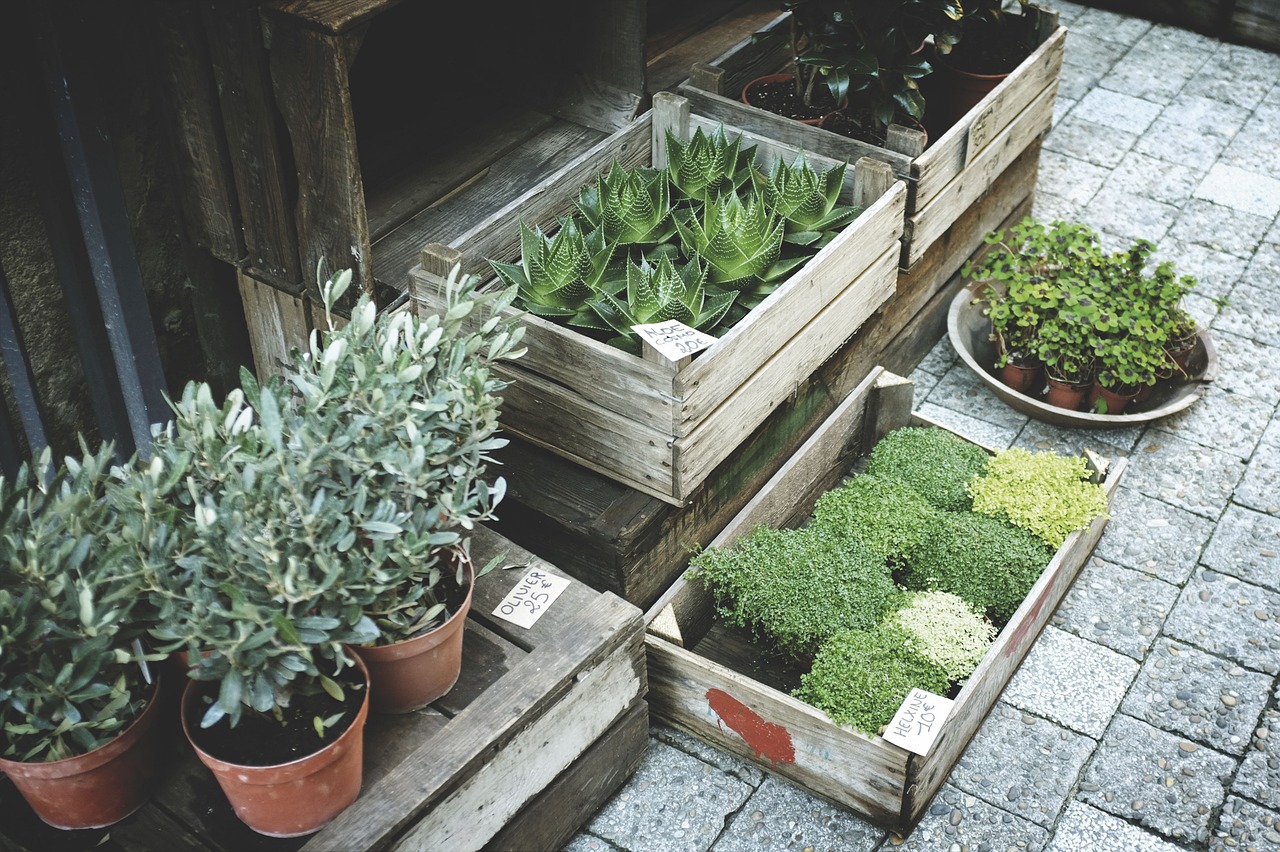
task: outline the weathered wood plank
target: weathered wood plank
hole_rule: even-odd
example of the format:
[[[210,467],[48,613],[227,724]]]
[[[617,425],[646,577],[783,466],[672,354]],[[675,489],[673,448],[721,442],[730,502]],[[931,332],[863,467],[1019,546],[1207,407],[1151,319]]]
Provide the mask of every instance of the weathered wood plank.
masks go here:
[[[1280,49],[1280,7],[1272,0],[1236,0],[1230,23],[1230,34],[1243,42],[1275,51]]]
[[[305,349],[313,325],[309,300],[285,293],[244,273],[238,273],[237,277],[254,359],[255,371],[259,381],[264,381],[291,361],[290,353],[294,349]]]
[[[673,90],[689,73],[692,65],[719,55],[760,29],[777,16],[778,4],[775,0],[749,0],[740,4],[714,23],[670,46],[651,40],[648,52],[647,77],[650,91]],[[682,8],[701,8],[702,4],[682,4]]]
[[[283,22],[307,26],[327,34],[341,34],[367,22],[382,12],[398,4],[402,0],[280,0],[266,4],[264,11]]]

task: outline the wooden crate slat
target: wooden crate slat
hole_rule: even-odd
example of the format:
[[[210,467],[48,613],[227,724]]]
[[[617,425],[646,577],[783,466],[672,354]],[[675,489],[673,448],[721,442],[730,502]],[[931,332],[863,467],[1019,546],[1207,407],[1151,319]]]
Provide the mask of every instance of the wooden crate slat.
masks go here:
[[[264,10],[277,18],[309,26],[326,33],[336,34],[348,31],[370,20],[384,10],[398,4],[402,0],[277,0],[266,5]]]
[[[1002,131],[962,173],[949,183],[944,191],[923,208],[908,217],[904,242],[910,246],[905,252],[908,268],[922,257],[926,249],[948,229],[960,213],[974,203],[1012,162],[1051,126],[1056,89],[1056,83],[1044,91],[1011,123]]]
[[[1061,73],[1067,30],[1061,26],[1046,40],[999,86],[974,107],[970,114],[947,131],[918,157],[911,168],[916,179],[915,196],[915,210],[923,209],[989,144],[1048,88],[1055,87]]]
[[[760,29],[777,16],[778,3],[774,0],[749,0],[749,2],[736,5],[730,14],[700,32],[691,34],[672,47],[649,40],[646,74],[649,91],[671,90],[688,75],[691,65],[705,61],[706,57],[716,55]]]
[[[790,48],[786,32],[789,26],[789,11],[774,16],[759,28],[758,32],[774,34],[765,41],[753,43],[754,32],[749,34],[723,54],[703,63],[705,67],[719,69],[722,73],[718,80],[719,88],[714,89],[699,85],[698,73],[696,69],[692,75],[695,85],[713,93],[736,99],[747,84],[758,77],[776,72],[791,61]]]

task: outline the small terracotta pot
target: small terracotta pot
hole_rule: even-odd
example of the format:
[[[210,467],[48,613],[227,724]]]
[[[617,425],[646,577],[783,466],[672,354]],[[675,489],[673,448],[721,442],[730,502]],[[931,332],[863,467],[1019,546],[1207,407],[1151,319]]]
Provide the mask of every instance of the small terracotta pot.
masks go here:
[[[945,57],[934,51],[930,60],[933,70],[930,81],[930,96],[927,100],[926,115],[934,128],[943,131],[959,121],[988,94],[1008,77],[1008,73],[998,74],[978,74],[962,70],[956,67]]]
[[[199,711],[196,706],[201,682],[189,681],[183,694],[181,718],[184,732],[200,760],[213,774],[239,818],[254,831],[271,837],[294,837],[312,833],[322,828],[358,797],[362,782],[363,734],[369,706],[369,673],[363,662],[356,656],[354,661],[364,677],[366,686],[364,699],[354,721],[339,737],[317,752],[287,763],[267,766],[248,766],[226,762],[202,750],[191,737],[190,720]]]
[[[1194,337],[1189,340],[1180,343],[1166,350],[1169,357],[1177,366],[1178,370],[1174,374],[1180,379],[1191,375],[1188,365],[1196,348],[1198,338]]]
[[[1048,390],[1043,400],[1046,404],[1073,411],[1080,409],[1085,400],[1090,388],[1090,383],[1071,383],[1050,375],[1046,377]]]
[[[454,558],[464,559],[468,586],[466,596],[460,607],[442,625],[414,638],[380,646],[352,646],[351,651],[364,661],[370,672],[371,684],[371,705],[375,713],[405,713],[422,708],[448,693],[456,683],[460,674],[465,623],[470,609],[475,580],[474,567],[468,558],[456,553]]]
[[[748,82],[742,90],[740,98],[742,103],[752,106],[758,106],[749,100],[749,92],[755,86],[766,83],[792,82],[795,78],[793,73],[788,72],[763,75]],[[826,119],[826,115],[812,119],[792,119],[802,123],[820,127]]]
[[[1131,391],[1123,392],[1118,392],[1102,386],[1095,380],[1090,389],[1088,401],[1088,406],[1090,410],[1096,409],[1097,400],[1102,399],[1106,404],[1106,409],[1103,413],[1109,415],[1117,415],[1122,414],[1127,406],[1134,398],[1137,392],[1136,388]]]
[[[42,821],[58,829],[85,829],[106,827],[124,819],[142,807],[154,792],[161,768],[159,712],[162,677],[157,677],[154,690],[143,711],[135,721],[110,742],[85,754],[50,762],[22,762],[0,759],[0,768],[11,780]]]
[[[1037,385],[1041,371],[1041,365],[1037,363],[1029,366],[1015,363],[1011,360],[1000,370],[1000,378],[1003,383],[1019,393],[1028,394],[1035,394],[1038,390]]]

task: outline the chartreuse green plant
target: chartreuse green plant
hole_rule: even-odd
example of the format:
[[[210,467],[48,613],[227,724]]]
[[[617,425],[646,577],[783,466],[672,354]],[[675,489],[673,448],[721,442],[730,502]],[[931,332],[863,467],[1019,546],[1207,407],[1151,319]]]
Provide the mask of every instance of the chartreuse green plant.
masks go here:
[[[902,427],[891,432],[876,443],[868,457],[866,473],[903,482],[938,508],[954,511],[969,509],[970,501],[967,484],[986,469],[988,456],[985,450],[949,431],[935,427]]]
[[[892,720],[894,714],[913,687],[944,695],[949,687],[949,680],[943,667],[931,661],[918,650],[911,634],[897,627],[879,626],[868,630],[847,630],[837,633],[824,643],[814,658],[811,669],[801,677],[801,685],[791,694],[829,715],[837,724],[847,725],[872,736]]]
[[[907,564],[914,558],[933,525],[941,519],[941,512],[921,495],[898,480],[864,472],[851,478],[840,486],[823,493],[815,503],[812,523],[857,540],[891,568],[897,568]]]
[[[641,167],[625,170],[615,160],[609,171],[581,190],[577,204],[579,211],[590,227],[601,232],[603,243],[611,247],[619,245],[653,245],[669,241],[674,233],[668,176],[663,170]]]
[[[811,656],[822,642],[842,629],[873,627],[898,605],[901,594],[892,581],[883,560],[869,550],[839,534],[816,524],[805,528],[777,530],[761,526],[730,548],[707,548],[691,559],[692,576],[713,590],[720,615],[730,623],[750,629],[756,637],[766,639],[783,652],[798,657]]]
[[[1091,481],[1091,474],[1083,457],[1065,456],[1050,452],[1034,452],[1015,447],[997,452],[989,461],[986,472],[968,484],[974,511],[1006,520],[1033,533],[1056,551],[1071,532],[1085,528],[1096,519],[1108,515],[1108,502],[1103,485]]]
[[[907,603],[888,618],[887,624],[910,634],[912,648],[928,660],[941,668],[950,682],[961,682],[974,671],[992,644],[996,631],[994,625],[957,595],[942,591],[912,593]]]
[[[517,288],[521,305],[530,312],[546,318],[580,322],[587,312],[586,301],[599,293],[616,291],[620,281],[609,278],[614,246],[606,241],[600,228],[584,232],[576,218],[570,215],[560,220],[560,227],[554,236],[547,236],[539,229],[520,224],[521,263],[513,264],[490,261],[491,266],[506,286]]]
[[[351,663],[343,647],[404,638],[439,623],[445,614],[438,587],[448,549],[466,547],[465,531],[490,514],[504,493],[503,482],[484,479],[489,453],[504,442],[495,436],[498,382],[488,371],[491,360],[518,356],[521,328],[497,317],[516,295],[514,288],[479,294],[472,278],[458,279],[456,268],[447,280],[445,313],[423,319],[410,312],[376,314],[367,297],[361,297],[345,326],[337,328],[330,309],[351,279],[346,271],[321,284],[330,327],[293,360],[284,380],[258,385],[248,373],[219,406],[206,385],[192,383],[174,405],[175,422],[155,436],[152,464],[162,471],[190,465],[174,489],[138,489],[161,512],[173,506],[173,569],[152,574],[148,590],[158,615],[152,634],[168,648],[188,650],[192,678],[218,683],[217,694],[200,721],[204,728],[226,719],[233,727],[245,713],[278,714],[298,694],[342,696],[337,674]],[[485,308],[494,314],[469,332],[468,317]],[[321,736],[339,714],[313,720]]]
[[[155,692],[142,668],[146,661],[164,658],[145,651],[146,613],[140,594],[140,571],[130,544],[136,530],[122,521],[121,502],[113,492],[119,481],[113,474],[110,445],[92,453],[81,441],[82,457],[68,457],[56,469],[46,448],[31,465],[23,465],[13,479],[0,478],[0,754],[12,761],[39,762],[59,760],[89,752],[111,741],[139,716]]]

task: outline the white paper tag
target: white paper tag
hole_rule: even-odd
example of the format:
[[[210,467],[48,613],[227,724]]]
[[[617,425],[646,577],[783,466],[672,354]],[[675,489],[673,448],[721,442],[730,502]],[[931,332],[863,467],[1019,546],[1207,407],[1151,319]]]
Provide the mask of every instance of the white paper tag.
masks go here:
[[[907,696],[882,736],[887,740],[921,756],[926,756],[938,735],[954,704],[953,700],[914,687]]]
[[[536,569],[530,570],[523,578],[505,597],[498,607],[493,611],[493,615],[525,628],[531,628],[550,606],[571,583],[570,579]]]
[[[717,342],[718,338],[701,332],[678,321],[673,320],[668,322],[636,325],[631,327],[641,338],[659,351],[667,360],[678,361],[692,354],[707,348]]]

